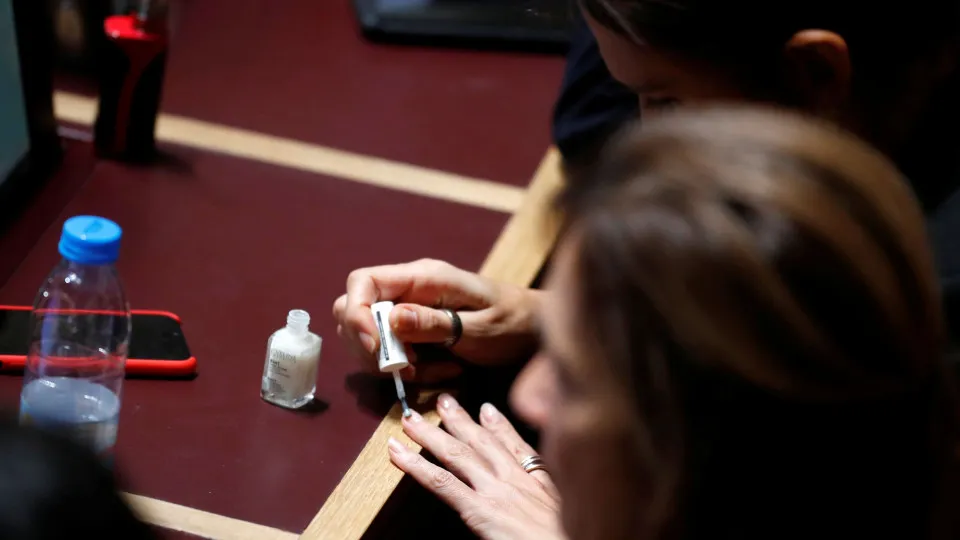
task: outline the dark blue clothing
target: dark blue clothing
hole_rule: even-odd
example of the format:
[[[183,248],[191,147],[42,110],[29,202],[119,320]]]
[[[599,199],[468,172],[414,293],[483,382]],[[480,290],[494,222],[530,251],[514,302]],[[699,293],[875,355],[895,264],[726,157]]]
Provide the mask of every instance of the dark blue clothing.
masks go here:
[[[941,280],[943,303],[947,319],[947,327],[950,342],[953,346],[952,355],[960,368],[960,190],[927,214],[928,231],[934,251],[936,264]]]
[[[611,77],[600,55],[596,41],[584,20],[580,16],[572,38],[560,94],[554,108],[553,130],[554,141],[568,165],[577,166],[592,160],[609,135],[627,122],[639,116],[638,97]]]

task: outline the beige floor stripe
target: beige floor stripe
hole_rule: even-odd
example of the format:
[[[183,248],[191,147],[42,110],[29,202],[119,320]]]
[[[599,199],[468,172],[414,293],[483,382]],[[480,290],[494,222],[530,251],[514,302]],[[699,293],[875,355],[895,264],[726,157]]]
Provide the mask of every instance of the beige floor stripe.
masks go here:
[[[395,406],[382,421],[341,481],[302,535],[300,540],[355,540],[360,539],[402,478],[402,473],[390,463],[386,447],[389,436],[401,439],[411,447],[419,448],[403,436],[399,406]],[[544,157],[528,189],[528,193],[519,209],[508,222],[488,255],[480,273],[493,279],[528,286],[539,272],[554,246],[560,227],[560,220],[552,211],[554,198],[563,183],[558,151],[551,148]],[[437,414],[424,415],[425,420],[436,425],[440,422]]]
[[[312,172],[371,185],[508,213],[513,212],[520,206],[525,190],[521,188],[486,180],[472,178],[413,165],[345,151],[251,131],[168,114],[160,114],[157,126],[157,138],[162,141],[290,168]],[[63,92],[56,92],[53,97],[57,119],[83,125],[92,125],[96,114],[96,101],[90,98]]]
[[[298,538],[296,534],[179,505],[132,494],[125,494],[128,502],[143,520],[154,525],[214,540],[294,540]]]

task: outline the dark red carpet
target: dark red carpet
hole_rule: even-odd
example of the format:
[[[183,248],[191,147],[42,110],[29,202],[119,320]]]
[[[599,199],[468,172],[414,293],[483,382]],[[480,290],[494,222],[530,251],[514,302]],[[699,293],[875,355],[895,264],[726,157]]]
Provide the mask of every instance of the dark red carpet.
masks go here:
[[[195,540],[202,539],[203,537],[163,528],[155,526],[154,531],[158,539],[159,540]]]

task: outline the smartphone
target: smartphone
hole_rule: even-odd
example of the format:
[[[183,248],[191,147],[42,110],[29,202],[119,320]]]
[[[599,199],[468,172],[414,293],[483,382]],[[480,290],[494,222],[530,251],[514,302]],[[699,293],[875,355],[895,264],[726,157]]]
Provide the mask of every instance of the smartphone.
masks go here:
[[[132,327],[126,371],[127,376],[158,377],[190,377],[196,374],[197,363],[188,346],[182,331],[180,317],[167,311],[131,310]],[[24,370],[31,332],[31,306],[6,306],[0,305],[0,372],[17,372]]]

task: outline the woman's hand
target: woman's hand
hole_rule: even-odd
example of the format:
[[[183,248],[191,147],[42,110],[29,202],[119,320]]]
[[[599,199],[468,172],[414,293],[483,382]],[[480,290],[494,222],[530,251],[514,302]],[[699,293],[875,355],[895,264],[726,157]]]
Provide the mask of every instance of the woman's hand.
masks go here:
[[[438,411],[449,433],[424,421],[417,413],[403,420],[404,430],[411,438],[433,454],[449,470],[436,466],[394,439],[390,438],[389,451],[393,463],[456,510],[469,528],[481,538],[492,540],[523,539],[563,539],[559,517],[559,497],[546,471],[524,472],[519,463],[536,452],[523,441],[506,418],[489,403],[481,408],[481,425],[476,424],[451,396],[443,395],[438,402]]]
[[[461,339],[450,349],[455,355],[467,361],[482,365],[501,364],[534,352],[537,345],[536,315],[540,292],[495,282],[441,261],[423,259],[410,263],[357,269],[347,278],[346,293],[334,302],[333,312],[338,324],[338,334],[367,371],[378,372],[376,359],[379,346],[379,335],[370,310],[371,305],[380,301],[392,301],[396,304],[388,322],[400,341],[412,344],[431,343],[440,344],[453,334],[451,319],[441,308],[455,310],[460,317],[463,329]],[[411,357],[412,366],[403,372],[404,378],[425,382],[437,382],[457,376],[463,368],[454,361],[417,364],[417,358]]]

